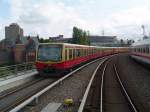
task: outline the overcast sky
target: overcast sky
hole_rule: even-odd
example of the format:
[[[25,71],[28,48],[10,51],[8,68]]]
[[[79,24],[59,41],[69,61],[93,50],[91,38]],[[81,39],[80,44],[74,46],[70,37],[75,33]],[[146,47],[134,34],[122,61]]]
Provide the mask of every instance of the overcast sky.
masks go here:
[[[56,36],[62,34],[67,38],[72,36],[72,26],[76,26],[86,30],[89,30],[91,34],[96,35],[101,35],[103,29],[106,35],[115,35],[120,38],[139,39],[142,37],[142,32],[141,25],[144,24],[148,35],[150,32],[150,0],[0,0],[0,39],[4,38],[4,27],[8,25],[13,22],[18,23],[24,30],[25,35],[35,35],[39,34],[41,38],[42,37],[48,38],[50,36]]]

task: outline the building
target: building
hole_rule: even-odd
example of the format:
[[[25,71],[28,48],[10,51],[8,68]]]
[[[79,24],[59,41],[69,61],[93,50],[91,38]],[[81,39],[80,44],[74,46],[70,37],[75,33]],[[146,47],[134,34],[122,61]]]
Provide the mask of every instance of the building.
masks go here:
[[[0,42],[0,48],[9,49],[13,51],[14,58],[14,62],[17,63],[21,63],[27,61],[25,62],[31,61],[35,61],[35,57],[37,46],[38,48],[39,41],[39,37],[37,36],[24,36],[23,31],[23,30],[18,24],[14,23],[10,24],[10,25],[5,27],[5,39]]]
[[[32,39],[33,40],[32,44],[34,44],[30,46],[33,46],[30,48],[36,50],[38,48],[39,42],[39,37],[37,36],[25,36],[20,39],[20,40],[22,44],[27,45],[29,43],[29,39],[31,43]]]
[[[116,36],[91,36],[89,37],[90,41],[90,44],[94,46],[109,46],[107,47],[119,46],[118,41]]]
[[[26,36],[22,37],[20,41],[22,42],[20,44],[16,44],[13,49],[14,53],[14,59],[15,63],[29,62],[33,62],[35,61],[36,51],[37,48],[39,43],[38,42],[38,37],[36,36]]]
[[[25,45],[23,44],[16,44],[14,48],[13,47],[13,51],[14,55],[13,53],[14,57],[14,61],[16,64],[25,62],[26,61],[25,50]]]
[[[10,24],[11,25],[5,27],[5,40],[11,43],[10,47],[11,46],[14,46],[15,45],[17,40],[21,40],[19,39],[24,36],[23,34],[23,30],[17,23],[14,23]]]
[[[118,41],[116,36],[91,36],[89,37],[90,43],[92,46],[106,46],[110,47],[113,46],[111,47],[116,46],[120,46],[119,41]],[[68,43],[72,43],[72,38],[60,38],[58,39],[53,39],[53,42],[61,42]]]
[[[59,35],[55,37],[49,37],[49,40],[54,41],[58,41],[63,39],[63,35]]]

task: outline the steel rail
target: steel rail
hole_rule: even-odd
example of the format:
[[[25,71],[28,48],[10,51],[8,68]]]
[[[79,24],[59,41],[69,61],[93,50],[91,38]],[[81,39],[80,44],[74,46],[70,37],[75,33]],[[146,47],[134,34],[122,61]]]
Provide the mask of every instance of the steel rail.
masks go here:
[[[116,75],[120,85],[125,95],[125,96],[130,104],[134,112],[138,112],[138,111],[131,99],[126,90],[121,80],[115,65],[114,63],[114,67],[115,73]]]
[[[78,112],[82,112],[84,108],[88,95],[89,92],[91,87],[92,83],[97,71],[102,64],[105,60],[104,61],[99,63],[99,64],[95,70],[92,76],[92,78],[91,78],[89,83],[87,87],[82,100],[80,106],[78,110]]]
[[[88,94],[90,90],[92,84],[95,76],[97,72],[97,71],[104,62],[108,60],[108,59],[112,57],[111,55],[110,57],[109,57],[103,61],[99,63],[99,64],[95,70],[93,74],[87,87],[82,100],[78,110],[78,112],[83,112],[84,107],[88,96]],[[106,69],[106,68],[107,67],[103,68]],[[104,74],[104,73],[103,72],[103,74]]]
[[[101,82],[101,88],[100,101],[100,112],[103,112],[103,93],[104,83],[104,79],[106,68],[108,64],[109,63],[106,63],[103,70]]]
[[[8,112],[16,112],[20,110],[27,105],[33,101],[38,99],[38,97],[39,97],[46,92],[54,87],[58,84],[62,82],[62,81],[66,79],[72,75],[76,72],[89,65],[99,60],[101,60],[107,57],[102,57],[104,58],[99,58],[84,65],[71,72],[58,80],[48,86],[40,91],[40,92],[37,93],[26,100],[12,109]]]

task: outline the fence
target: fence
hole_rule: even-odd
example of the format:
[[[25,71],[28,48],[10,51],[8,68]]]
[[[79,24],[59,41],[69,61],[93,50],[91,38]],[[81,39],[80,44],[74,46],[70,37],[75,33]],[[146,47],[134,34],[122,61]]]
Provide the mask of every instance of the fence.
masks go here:
[[[35,70],[34,62],[29,62],[31,63],[26,63],[20,64],[9,66],[4,67],[0,67],[0,78],[1,78],[13,75],[18,75],[20,73],[26,73],[28,71]]]

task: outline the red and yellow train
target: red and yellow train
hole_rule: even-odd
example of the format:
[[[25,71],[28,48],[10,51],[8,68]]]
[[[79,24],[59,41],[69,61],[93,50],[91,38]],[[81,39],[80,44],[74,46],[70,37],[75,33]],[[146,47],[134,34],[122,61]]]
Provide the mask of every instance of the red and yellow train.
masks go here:
[[[40,44],[37,51],[36,60],[36,67],[40,74],[45,74],[54,75],[51,73],[58,72],[63,72],[68,70],[84,62],[86,62],[93,59],[105,56],[110,55],[121,52],[125,52],[129,49],[128,48],[118,47],[102,47],[90,46],[73,44],[63,43],[43,43],[45,44]]]

